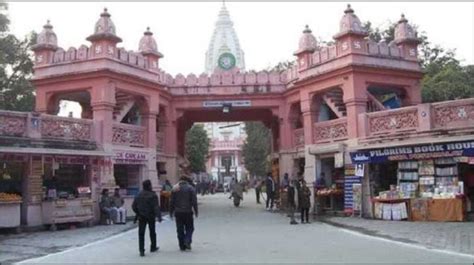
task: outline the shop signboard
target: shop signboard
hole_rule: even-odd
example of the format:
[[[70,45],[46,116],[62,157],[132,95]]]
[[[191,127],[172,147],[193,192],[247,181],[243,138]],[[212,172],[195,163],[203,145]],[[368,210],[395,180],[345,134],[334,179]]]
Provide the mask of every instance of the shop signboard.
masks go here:
[[[344,166],[344,153],[342,152],[338,152],[340,153],[336,153],[334,157],[335,165],[334,163],[335,168],[343,168]]]
[[[228,104],[232,106],[233,107],[251,107],[251,101],[249,100],[221,100],[217,101],[203,101],[203,107],[210,108],[217,108],[222,107],[225,105],[223,104]]]
[[[353,195],[353,212],[360,212],[362,209],[362,184],[360,183],[356,183],[352,185]]]
[[[361,177],[355,176],[355,166],[353,165],[346,165],[345,168],[344,189],[344,211],[348,213],[352,213],[353,211],[353,205],[354,201],[353,196],[353,185],[356,184],[360,184],[361,182]]]
[[[146,153],[135,152],[131,151],[116,151],[114,154],[114,158],[116,163],[121,164],[143,164],[147,162],[148,161],[148,157]]]
[[[474,157],[474,141],[468,141],[466,142],[455,142],[435,144],[416,145],[412,146],[393,147],[383,148],[353,152],[350,153],[351,159],[354,164],[365,163],[381,163],[389,161],[418,160],[446,157],[454,157],[463,156]]]

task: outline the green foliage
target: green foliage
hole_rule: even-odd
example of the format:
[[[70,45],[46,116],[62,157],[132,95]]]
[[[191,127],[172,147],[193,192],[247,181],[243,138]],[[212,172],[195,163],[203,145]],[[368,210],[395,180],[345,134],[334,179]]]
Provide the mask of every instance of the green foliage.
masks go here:
[[[433,102],[442,101],[465,98],[474,97],[474,65],[462,66],[456,58],[455,50],[446,49],[438,45],[434,45],[430,43],[425,33],[421,32],[418,37],[421,42],[419,46],[419,50],[420,64],[424,72],[424,77],[421,84],[423,102]],[[394,30],[397,23],[390,23],[390,26],[386,29],[373,28],[370,22],[366,22],[363,26],[369,33],[369,39],[378,42],[383,40],[389,43],[394,39]],[[414,26],[415,30],[418,27]]]
[[[30,111],[34,109],[34,88],[30,81],[33,71],[33,63],[30,52],[30,47],[36,42],[36,34],[33,32],[23,40],[20,40],[12,34],[9,33],[9,20],[6,14],[8,7],[5,2],[0,1],[0,109],[23,111]]]
[[[191,129],[186,132],[186,157],[190,164],[190,168],[191,172],[196,173],[204,172],[206,169],[205,163],[206,163],[209,150],[210,139],[208,137],[203,125],[199,124],[197,125],[193,125]]]
[[[246,122],[245,127],[247,138],[244,144],[242,149],[244,161],[245,166],[250,175],[257,176],[264,176],[270,167],[269,162],[267,158],[270,153],[271,149],[271,140],[270,133],[269,129],[264,126],[261,122]]]

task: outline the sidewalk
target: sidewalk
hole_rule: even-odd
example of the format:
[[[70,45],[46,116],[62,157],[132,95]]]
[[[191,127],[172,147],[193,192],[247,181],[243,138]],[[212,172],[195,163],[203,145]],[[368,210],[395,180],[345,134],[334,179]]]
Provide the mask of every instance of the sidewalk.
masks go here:
[[[125,225],[110,225],[106,226],[102,225],[86,228],[82,228],[59,230],[54,232],[48,231],[4,235],[0,235],[0,264],[11,263],[22,260],[45,255],[65,250],[70,248],[84,245],[88,243],[112,236],[137,227],[130,221]]]
[[[359,232],[365,234],[384,238],[406,243],[418,244],[430,248],[453,251],[473,255],[474,253],[474,222],[418,222],[396,221],[389,221],[365,219],[354,217],[314,217],[320,221],[335,226]]]

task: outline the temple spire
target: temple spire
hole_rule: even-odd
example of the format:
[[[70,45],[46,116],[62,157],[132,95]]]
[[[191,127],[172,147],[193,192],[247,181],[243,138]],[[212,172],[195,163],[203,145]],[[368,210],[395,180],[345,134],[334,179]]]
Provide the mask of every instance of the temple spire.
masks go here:
[[[215,24],[215,28],[209,44],[208,49],[206,53],[205,70],[209,74],[214,72],[218,67],[218,61],[220,56],[224,53],[230,53],[235,59],[235,67],[241,70],[245,70],[244,53],[240,48],[240,44],[231,19],[228,11],[225,4],[225,0],[223,0],[221,8],[218,14],[218,18]]]

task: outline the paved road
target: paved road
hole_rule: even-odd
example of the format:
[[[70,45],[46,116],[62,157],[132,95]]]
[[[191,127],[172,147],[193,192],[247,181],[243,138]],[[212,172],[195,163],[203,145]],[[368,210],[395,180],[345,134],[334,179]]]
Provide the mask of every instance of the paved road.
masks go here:
[[[282,263],[309,262],[316,263],[431,263],[445,263],[452,264],[457,263],[472,264],[474,260],[473,256],[437,251],[362,235],[357,233],[317,222],[309,224],[290,225],[285,215],[265,211],[261,205],[257,206],[249,193],[241,208],[233,207],[231,201],[222,195],[199,197],[201,212],[195,224],[196,228],[192,252],[179,252],[174,225],[170,220],[158,225],[158,239],[161,250],[157,253],[146,253],[146,257],[139,257],[137,246],[137,230],[134,229],[116,236],[63,252],[24,262],[25,264],[42,263],[72,263],[76,262],[93,263],[249,263]]]

